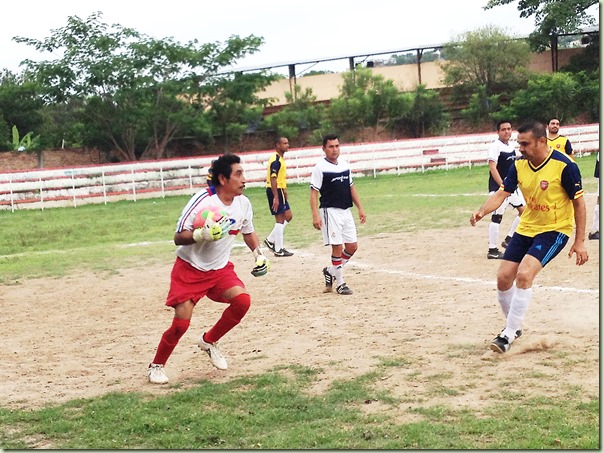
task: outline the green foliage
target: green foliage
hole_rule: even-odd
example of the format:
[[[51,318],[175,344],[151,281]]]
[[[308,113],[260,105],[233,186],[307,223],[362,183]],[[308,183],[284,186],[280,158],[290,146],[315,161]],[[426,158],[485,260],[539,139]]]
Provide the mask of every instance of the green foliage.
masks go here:
[[[13,125],[12,130],[12,149],[15,151],[19,151],[34,150],[39,148],[39,137],[33,137],[33,132],[28,132],[21,138],[17,127]]]
[[[302,92],[300,85],[295,85],[294,91],[295,96],[290,92],[286,92],[287,105],[277,112],[267,116],[264,120],[263,128],[274,131],[276,136],[284,136],[294,140],[298,138],[301,131],[311,130],[312,131],[320,128],[321,123],[324,119],[325,113],[325,107],[321,104],[317,104],[311,88],[307,88]]]
[[[386,66],[398,65],[413,64],[417,63],[417,52],[408,52],[403,54],[393,54],[385,63]],[[437,61],[440,60],[440,51],[428,51],[422,53],[421,58],[421,63]]]
[[[474,126],[482,126],[485,124],[490,123],[490,117],[500,109],[500,95],[494,95],[488,96],[486,93],[486,86],[478,86],[475,92],[471,96],[467,107],[461,111],[464,119]]]
[[[510,103],[493,116],[495,119],[508,118],[513,120],[538,119],[545,122],[552,117],[556,117],[563,123],[568,123],[578,114],[577,107],[577,100],[580,88],[576,79],[569,73],[556,72],[558,73],[534,75],[528,82],[527,88],[518,91],[513,98]]]
[[[522,18],[534,17],[534,22],[537,29],[530,34],[530,44],[533,50],[541,51],[551,46],[551,35],[573,32],[584,26],[592,25],[596,25],[596,19],[589,15],[588,9],[597,4],[598,0],[523,0],[518,3],[517,8]],[[490,9],[502,5],[513,3],[516,0],[488,0],[485,9]]]
[[[200,45],[196,40],[185,44],[174,42],[173,38],[155,39],[117,24],[110,26],[99,21],[101,13],[94,13],[85,21],[75,16],[69,17],[66,27],[55,30],[45,40],[17,37],[15,41],[32,46],[41,51],[54,52],[63,57],[50,61],[37,62],[26,60],[27,67],[45,89],[46,100],[59,104],[78,99],[82,102],[81,109],[74,110],[80,122],[92,128],[92,137],[84,135],[83,143],[115,151],[120,160],[152,159],[164,157],[167,144],[177,135],[194,131],[199,123],[207,124],[207,120],[198,120],[210,109],[216,109],[212,117],[218,129],[240,138],[242,118],[249,115],[248,107],[254,107],[257,100],[253,94],[270,82],[271,78],[260,75],[220,75],[218,70],[233,64],[240,58],[257,51],[263,40],[252,35],[246,38],[232,36],[224,43],[208,43]],[[237,123],[227,127],[225,123]]]
[[[513,39],[498,27],[486,26],[486,27],[465,33],[444,46],[448,60],[441,64],[444,75],[444,83],[449,86],[458,87],[472,93],[479,87],[484,87],[486,97],[505,92],[512,92],[520,86],[524,85],[526,76],[525,71],[529,61],[529,46],[524,42]]]
[[[406,116],[411,109],[412,97],[409,93],[401,93],[395,86],[392,80],[386,80],[382,75],[374,75],[371,69],[365,68],[358,69],[344,73],[340,97],[331,100],[327,114],[328,119],[333,126],[339,130],[350,130],[371,127],[377,128],[381,124],[390,129],[395,123]]]
[[[581,113],[587,114],[587,121],[599,122],[600,118],[600,102],[601,98],[600,91],[600,69],[598,68],[593,71],[583,71],[573,74],[573,78],[577,81],[578,88],[577,94],[575,99],[577,110]]]
[[[412,104],[410,110],[402,122],[406,127],[412,137],[423,137],[427,132],[440,133],[444,131],[448,126],[450,119],[450,115],[446,113],[438,94],[435,90],[429,90],[423,85],[419,85],[412,94]]]
[[[0,111],[10,131],[14,125],[20,131],[31,131],[39,134],[43,121],[41,110],[43,106],[43,100],[40,94],[41,88],[32,78],[29,73],[15,74],[6,70],[0,74]],[[0,142],[7,138],[12,147],[13,139],[3,135],[5,131],[0,131]]]

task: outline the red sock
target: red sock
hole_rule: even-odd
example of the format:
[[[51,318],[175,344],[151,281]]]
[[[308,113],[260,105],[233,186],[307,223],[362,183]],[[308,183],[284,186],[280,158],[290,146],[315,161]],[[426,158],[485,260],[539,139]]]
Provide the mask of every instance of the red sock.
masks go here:
[[[172,324],[169,329],[165,331],[159,343],[155,357],[152,363],[157,364],[165,365],[168,359],[181,338],[190,326],[190,320],[174,318]]]
[[[249,294],[245,293],[241,293],[230,300],[229,305],[224,311],[221,317],[215,325],[210,330],[206,332],[204,338],[206,342],[215,343],[229,331],[236,326],[240,322],[247,312],[250,306],[251,300]]]

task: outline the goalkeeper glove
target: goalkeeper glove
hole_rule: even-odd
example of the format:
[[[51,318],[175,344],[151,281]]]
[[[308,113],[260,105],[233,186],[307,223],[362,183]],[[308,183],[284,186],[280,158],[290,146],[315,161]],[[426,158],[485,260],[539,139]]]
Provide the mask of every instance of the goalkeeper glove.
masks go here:
[[[224,216],[215,224],[220,226],[222,233],[222,234],[221,238],[227,235],[230,230],[234,224],[235,220],[225,216]]]
[[[264,255],[259,255],[256,259],[255,266],[250,273],[255,277],[265,276],[270,268],[270,262]]]
[[[210,226],[209,225],[199,228],[195,229],[193,232],[193,240],[196,242],[205,241],[207,242],[216,241],[222,238],[224,234],[221,226],[216,223]]]

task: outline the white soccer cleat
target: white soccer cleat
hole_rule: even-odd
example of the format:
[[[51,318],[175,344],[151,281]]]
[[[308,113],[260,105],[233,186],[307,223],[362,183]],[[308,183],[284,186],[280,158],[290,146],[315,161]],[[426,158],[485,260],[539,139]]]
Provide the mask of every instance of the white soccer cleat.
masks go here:
[[[197,345],[208,354],[210,358],[212,365],[221,370],[227,370],[227,362],[220,350],[218,346],[217,342],[213,343],[205,342],[202,335]]]
[[[148,382],[155,384],[165,384],[169,382],[169,379],[165,373],[163,365],[157,364],[150,364],[147,371]]]

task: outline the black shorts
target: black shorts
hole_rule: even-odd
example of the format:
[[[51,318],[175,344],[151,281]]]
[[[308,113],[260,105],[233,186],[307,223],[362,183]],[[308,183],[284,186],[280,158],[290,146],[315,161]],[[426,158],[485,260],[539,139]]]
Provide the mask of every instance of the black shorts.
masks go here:
[[[279,199],[279,204],[278,211],[274,212],[272,208],[274,197],[271,188],[266,188],[266,193],[270,210],[272,215],[275,215],[284,213],[288,210],[291,210],[287,200],[286,202],[284,199],[284,190],[279,188],[277,191]]]
[[[533,237],[526,236],[516,233],[512,237],[504,254],[504,259],[510,261],[519,263],[525,255],[529,254],[539,260],[543,267],[558,254],[559,254],[567,243],[569,238],[567,235],[554,231],[538,234]]]

